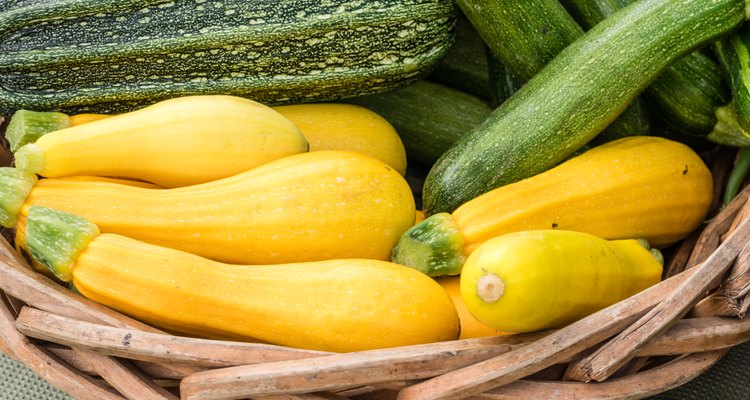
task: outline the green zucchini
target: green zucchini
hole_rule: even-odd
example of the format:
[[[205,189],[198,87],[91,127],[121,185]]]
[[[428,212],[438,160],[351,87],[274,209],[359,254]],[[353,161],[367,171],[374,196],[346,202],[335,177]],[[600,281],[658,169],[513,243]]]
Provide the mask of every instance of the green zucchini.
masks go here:
[[[485,45],[482,39],[465,17],[458,17],[456,25],[456,41],[448,53],[436,66],[426,79],[465,93],[471,94],[488,102],[493,101],[494,94],[492,93],[489,78],[488,63],[485,53]]]
[[[533,1],[501,0],[490,2],[479,0],[457,0],[457,4],[475,28],[490,50],[519,79],[524,82],[529,80],[563,49],[583,34],[583,30],[560,4],[557,0],[537,0]]]
[[[523,84],[518,78],[514,76],[507,66],[505,66],[485,45],[485,50],[489,74],[489,86],[492,93],[492,104],[497,107],[513,95]]]
[[[414,161],[430,166],[454,143],[462,136],[483,122],[493,110],[484,101],[476,97],[434,82],[423,80],[394,91],[350,99],[347,102],[363,106],[378,113],[392,124],[401,138],[410,164]]]
[[[247,1],[243,0],[22,0],[6,2],[0,13],[0,111],[6,115],[17,109],[70,112],[122,112],[165,98],[194,94],[218,93],[240,95],[268,104],[326,101],[383,91],[401,86],[426,75],[451,47],[454,37],[456,12],[452,0],[382,0],[375,2],[352,0]]]
[[[481,0],[458,0],[457,3],[474,25],[486,43],[491,55],[503,64],[511,75],[524,82],[535,75],[563,49],[583,34],[583,30],[557,0],[548,0],[520,2],[513,0],[501,0],[488,3]],[[626,136],[641,135],[648,133],[650,127],[648,115],[645,108],[635,99],[635,104],[624,111],[621,117],[617,119],[601,133],[597,139],[597,144]]]
[[[673,137],[679,141],[678,135],[688,135],[705,136],[710,133],[717,121],[715,114],[716,108],[725,105],[730,99],[730,94],[719,65],[703,53],[696,51],[680,59],[667,69],[644,91],[643,96],[652,111],[652,118],[661,120],[669,131],[674,132]],[[616,11],[629,5],[634,0],[563,0],[562,2],[572,15],[576,16],[584,28],[589,29]]]
[[[746,20],[744,0],[640,0],[610,16],[567,47],[512,97],[495,110],[486,121],[451,147],[435,164],[426,178],[423,194],[423,207],[427,214],[453,210],[463,203],[497,187],[535,175],[552,167],[591,140],[608,125],[672,62],[712,40],[737,28]]]
[[[589,29],[597,24],[618,10],[628,5],[627,0],[560,0],[560,2],[576,21],[585,29]]]

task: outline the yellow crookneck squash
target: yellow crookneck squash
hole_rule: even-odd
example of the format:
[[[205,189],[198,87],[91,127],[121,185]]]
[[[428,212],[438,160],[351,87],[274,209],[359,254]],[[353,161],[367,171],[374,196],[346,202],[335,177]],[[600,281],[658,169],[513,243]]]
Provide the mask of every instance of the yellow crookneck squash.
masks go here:
[[[332,150],[355,151],[380,160],[391,166],[402,175],[406,174],[407,161],[405,148],[395,128],[384,118],[378,114],[364,107],[348,104],[326,103],[278,106],[272,108],[292,121],[301,131],[307,140],[310,147],[309,151]]]
[[[460,291],[467,308],[475,318],[490,327],[505,332],[529,332],[562,327],[603,308],[618,302],[661,281],[663,258],[658,250],[649,248],[645,241],[632,239],[608,241],[586,233],[560,230],[539,230],[514,232],[496,237],[481,244],[467,259],[460,277]]]
[[[276,159],[308,151],[308,143],[297,127],[281,114],[262,104],[236,96],[206,95],[181,97],[163,101],[135,111],[82,123],[44,134],[38,139],[19,148],[15,153],[15,164],[20,170],[48,177],[83,175],[109,176],[147,181],[166,187],[178,187],[196,184],[227,177]]]
[[[459,274],[466,257],[484,242],[500,235],[523,230],[556,229],[585,232],[606,239],[643,238],[653,247],[662,247],[676,242],[686,237],[701,224],[709,209],[713,194],[712,175],[698,154],[684,144],[658,137],[637,136],[619,139],[591,149],[541,174],[493,190],[463,204],[451,214],[439,213],[430,216],[404,233],[393,253],[392,261],[410,266],[433,276]]]
[[[149,244],[119,235],[101,233],[95,225],[78,216],[42,207],[32,207],[26,220],[30,253],[63,281],[71,281],[78,292],[89,299],[166,330],[204,337],[257,341],[308,349],[343,352],[409,345],[456,339],[460,323],[452,301],[443,288],[432,279],[412,269],[385,261],[361,259],[344,259],[272,265],[238,265],[219,263],[186,252]]]
[[[359,152],[384,162],[392,167],[401,174],[405,174],[407,165],[406,152],[400,137],[394,127],[384,118],[378,114],[364,107],[349,104],[329,103],[317,103],[313,104],[299,104],[270,107],[287,118],[299,128],[309,145],[309,151],[330,150],[352,151]],[[72,126],[80,125],[110,117],[102,114],[80,114],[70,116],[70,122]]]
[[[103,232],[116,233],[151,243],[179,249],[224,262],[254,264],[267,264],[345,258],[389,259],[390,252],[401,234],[414,223],[416,213],[413,193],[403,176],[382,162],[354,152],[320,151],[284,157],[234,176],[198,185],[167,189],[152,189],[108,182],[59,179],[37,179],[11,168],[0,168],[0,220],[5,227],[13,227],[19,215],[26,216],[31,205],[40,205],[80,215],[98,225]]]

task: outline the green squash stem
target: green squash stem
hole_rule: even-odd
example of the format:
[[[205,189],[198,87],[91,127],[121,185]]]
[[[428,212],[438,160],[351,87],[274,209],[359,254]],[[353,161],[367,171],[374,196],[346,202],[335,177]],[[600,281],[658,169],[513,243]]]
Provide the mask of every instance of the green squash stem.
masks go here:
[[[449,213],[440,213],[431,216],[408,230],[402,235],[392,253],[392,262],[413,268],[430,276],[456,275],[460,273],[466,258],[463,251],[465,241]]]
[[[14,155],[16,168],[20,171],[27,174],[39,174],[44,168],[45,159],[44,156],[44,152],[41,147],[37,146],[36,144],[30,143],[20,148]]]
[[[30,192],[37,182],[36,176],[32,174],[27,174],[20,171],[15,168],[3,167],[0,170],[0,225],[7,228],[11,228],[16,225],[18,215]]]
[[[33,143],[46,133],[67,128],[71,126],[71,120],[69,116],[65,114],[57,112],[38,112],[27,110],[19,110],[13,114],[6,130],[6,137],[9,143],[11,152],[15,152],[24,145],[29,143]]]
[[[96,225],[79,216],[60,211],[39,206],[31,206],[26,223],[26,239],[29,252],[33,258],[48,268],[58,278],[64,282],[70,282],[72,278],[72,270],[79,253],[84,249],[92,239],[99,235],[100,231]]]
[[[717,122],[712,131],[707,137],[712,142],[729,146],[741,147],[750,146],[750,136],[743,130],[738,121],[737,115],[737,111],[734,100],[725,106],[719,107],[716,110]]]

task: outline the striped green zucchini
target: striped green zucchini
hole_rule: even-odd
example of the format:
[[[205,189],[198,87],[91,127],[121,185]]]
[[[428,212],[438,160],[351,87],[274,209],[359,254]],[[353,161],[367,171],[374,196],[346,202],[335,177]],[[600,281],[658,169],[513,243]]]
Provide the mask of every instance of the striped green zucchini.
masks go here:
[[[687,135],[706,136],[713,128],[717,121],[715,114],[716,108],[725,105],[730,99],[730,94],[719,65],[706,55],[697,51],[682,58],[669,67],[644,91],[643,97],[652,111],[652,118],[661,120],[666,128],[674,133],[672,136],[678,139],[677,135]],[[589,29],[618,10],[624,8],[635,0],[562,0],[563,5],[579,20],[584,28]]]
[[[5,0],[0,7],[0,111],[8,115],[10,111],[23,108],[41,111],[58,110],[66,112],[116,112],[130,109],[165,98],[193,94],[219,93],[241,95],[269,104],[331,100],[382,91],[401,86],[428,73],[450,48],[454,40],[455,8],[451,0],[382,0],[375,2],[355,0],[296,0],[292,1],[198,0]]]
[[[567,47],[510,99],[494,111],[488,120],[451,147],[433,166],[426,180],[423,192],[424,210],[429,214],[453,210],[463,203],[494,188],[535,175],[555,165],[592,139],[608,125],[672,62],[708,42],[739,27],[746,20],[744,0],[640,0],[607,18]]]

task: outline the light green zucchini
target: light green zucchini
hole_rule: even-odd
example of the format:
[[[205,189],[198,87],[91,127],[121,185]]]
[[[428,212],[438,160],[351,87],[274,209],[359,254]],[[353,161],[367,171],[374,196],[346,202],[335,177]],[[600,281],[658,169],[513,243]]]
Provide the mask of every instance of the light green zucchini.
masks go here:
[[[678,60],[661,74],[644,92],[643,97],[650,107],[652,119],[661,121],[667,130],[667,136],[677,140],[683,140],[682,135],[706,136],[718,121],[715,115],[716,108],[725,105],[730,99],[729,89],[718,64],[702,52],[696,51]],[[580,22],[585,29],[589,29],[614,13],[630,4],[634,0],[562,0],[561,2]]]

